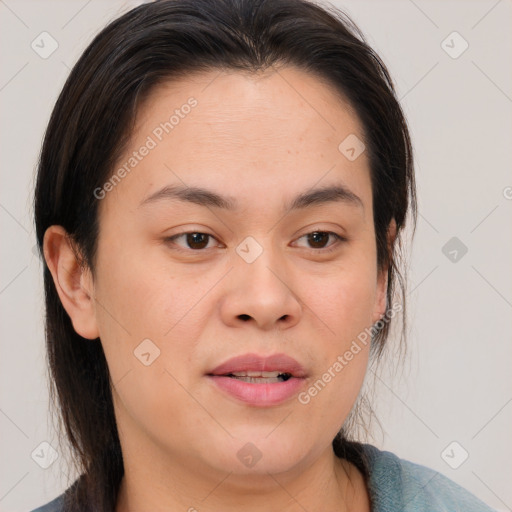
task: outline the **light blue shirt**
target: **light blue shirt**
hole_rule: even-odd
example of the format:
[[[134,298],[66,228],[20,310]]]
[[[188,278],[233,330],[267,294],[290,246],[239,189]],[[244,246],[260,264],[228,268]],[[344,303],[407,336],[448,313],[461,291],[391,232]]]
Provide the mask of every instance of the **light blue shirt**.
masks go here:
[[[390,452],[382,451],[371,445],[363,444],[362,446],[369,460],[369,475],[367,483],[372,505],[371,512],[496,512],[456,483],[439,473],[428,468],[400,458]],[[64,512],[63,505],[63,494],[49,503],[31,512]]]

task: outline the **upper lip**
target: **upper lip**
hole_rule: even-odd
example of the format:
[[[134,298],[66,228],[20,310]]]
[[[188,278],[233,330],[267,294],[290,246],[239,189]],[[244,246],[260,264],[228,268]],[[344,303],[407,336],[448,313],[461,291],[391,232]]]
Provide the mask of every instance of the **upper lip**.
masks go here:
[[[224,362],[209,372],[208,375],[228,375],[235,372],[256,371],[269,372],[278,371],[281,373],[287,373],[295,377],[301,378],[306,376],[305,369],[293,358],[285,354],[276,354],[268,356],[262,356],[252,353],[249,353],[234,357]]]

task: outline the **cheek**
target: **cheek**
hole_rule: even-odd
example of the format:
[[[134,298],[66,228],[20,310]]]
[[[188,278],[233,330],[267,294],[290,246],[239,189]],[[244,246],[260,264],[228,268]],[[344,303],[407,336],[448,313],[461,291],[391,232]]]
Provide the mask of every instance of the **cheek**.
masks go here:
[[[148,250],[145,255],[131,252],[130,256],[120,259],[116,265],[109,265],[104,268],[98,280],[101,284],[97,294],[98,299],[106,306],[97,310],[105,325],[114,324],[115,329],[125,327],[124,332],[128,332],[133,341],[153,336],[160,340],[190,310],[202,288],[202,284],[193,277],[187,278],[164,264],[161,259],[155,258],[153,254],[161,252]]]
[[[325,325],[329,333],[335,338],[345,340],[355,337],[360,332],[371,325],[377,293],[376,270],[371,264],[365,265],[363,261],[353,265],[345,265],[337,271],[321,277],[309,280],[306,287],[308,291],[306,303],[316,312]]]
[[[168,399],[177,393],[173,400],[180,400],[179,391],[180,387],[173,378],[185,385],[196,375],[190,375],[189,370],[197,365],[196,353],[198,341],[212,311],[213,305],[204,298],[218,279],[216,274],[199,279],[196,271],[180,272],[170,268],[158,255],[161,251],[154,251],[155,257],[151,258],[151,251],[144,257],[134,251],[129,256],[118,260],[118,264],[109,268],[104,268],[98,280],[101,284],[97,298],[102,305],[97,308],[100,335],[114,384],[122,379],[123,386],[120,390],[120,396],[130,381],[138,383],[126,398],[132,404],[145,403],[143,407],[149,411],[158,404],[158,397],[154,396],[154,390],[161,390]]]
[[[370,250],[366,255],[360,253],[357,258],[347,258],[339,268],[328,275],[317,276],[304,282],[304,290],[308,290],[306,297],[307,306],[315,313],[315,321],[322,335],[316,337],[313,357],[319,361],[315,376],[303,397],[303,403],[315,410],[314,416],[330,417],[334,424],[345,416],[352,407],[362,386],[367,369],[371,337],[368,333],[371,326],[376,297],[376,268]]]
[[[105,275],[103,289],[113,291],[102,295],[102,300],[109,304],[110,311],[102,310],[100,316],[100,335],[111,375],[117,407],[116,414],[120,414],[120,421],[127,424],[137,423],[150,431],[154,429],[168,429],[170,425],[179,431],[182,417],[176,412],[190,410],[191,398],[187,390],[193,388],[191,382],[195,375],[188,371],[193,368],[194,356],[201,323],[198,319],[199,308],[192,307],[200,290],[183,286],[184,282],[172,278],[147,261],[145,265],[139,265],[134,257],[133,262],[126,260],[116,270]]]

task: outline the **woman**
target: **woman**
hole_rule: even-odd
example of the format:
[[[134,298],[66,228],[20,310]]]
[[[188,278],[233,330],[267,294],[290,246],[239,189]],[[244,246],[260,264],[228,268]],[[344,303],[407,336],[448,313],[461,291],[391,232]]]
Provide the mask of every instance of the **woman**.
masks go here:
[[[45,260],[46,330],[53,389],[81,477],[61,496],[38,511],[272,510],[289,511],[491,510],[444,476],[355,440],[349,428],[370,360],[378,360],[384,350],[393,318],[404,306],[398,263],[400,240],[408,214],[414,224],[416,207],[412,152],[407,126],[386,69],[347,17],[301,0],[178,0],[143,4],[112,23],[99,34],[76,64],[55,106],[42,149],[34,202],[38,243]]]

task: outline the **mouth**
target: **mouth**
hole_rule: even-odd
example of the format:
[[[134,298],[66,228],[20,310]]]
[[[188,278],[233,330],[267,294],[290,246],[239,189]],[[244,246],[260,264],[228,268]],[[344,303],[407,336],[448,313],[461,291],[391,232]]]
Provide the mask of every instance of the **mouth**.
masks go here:
[[[228,360],[209,372],[206,376],[224,393],[237,400],[253,406],[262,407],[277,405],[289,399],[303,387],[307,377],[305,369],[294,359],[284,354],[277,354],[270,356],[260,356],[256,354],[246,354]]]
[[[276,354],[268,356],[262,356],[253,353],[249,353],[238,356],[232,358],[219,365],[209,372],[208,375],[215,376],[225,376],[237,378],[276,379],[281,381],[285,381],[293,377],[301,378],[306,376],[305,370],[301,364],[291,357],[285,354]]]
[[[223,376],[232,378],[246,382],[255,384],[285,382],[294,376],[289,373],[280,373],[278,370],[273,372],[241,372],[231,373]]]

